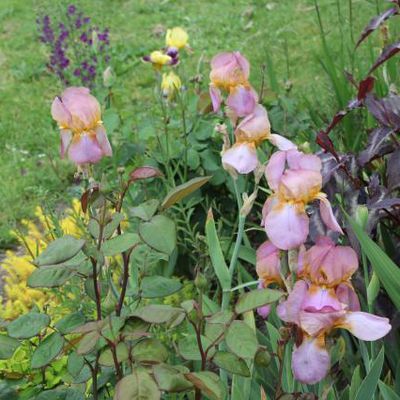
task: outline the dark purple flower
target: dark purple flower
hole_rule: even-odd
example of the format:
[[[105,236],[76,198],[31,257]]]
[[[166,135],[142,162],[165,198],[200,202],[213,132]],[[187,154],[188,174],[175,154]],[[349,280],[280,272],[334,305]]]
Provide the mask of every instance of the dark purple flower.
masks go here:
[[[88,41],[88,37],[86,32],[85,32],[81,34],[80,39],[83,43],[87,43]]]
[[[74,76],[80,76],[81,75],[81,71],[80,68],[76,68],[74,71]]]
[[[76,12],[76,8],[75,5],[69,5],[67,11],[68,15],[72,15]]]
[[[88,71],[91,76],[95,76],[96,74],[96,70],[95,66],[90,66]]]
[[[90,17],[84,17],[83,20],[83,24],[87,24],[90,23]]]
[[[178,57],[179,53],[178,54],[178,49],[174,47],[171,47],[167,48],[166,54],[173,58],[174,58]]]

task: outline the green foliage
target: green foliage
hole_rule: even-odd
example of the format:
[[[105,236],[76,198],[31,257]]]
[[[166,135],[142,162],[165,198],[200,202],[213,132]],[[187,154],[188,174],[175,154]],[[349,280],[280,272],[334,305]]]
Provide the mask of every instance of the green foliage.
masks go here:
[[[374,241],[370,239],[367,235],[357,223],[349,217],[347,217],[352,228],[356,236],[360,243],[362,251],[364,252],[370,261],[373,268],[380,281],[386,290],[391,299],[398,309],[400,306],[400,269]]]
[[[59,355],[63,348],[64,340],[62,336],[59,333],[55,332],[48,336],[41,342],[35,350],[32,356],[31,364],[32,368],[39,368],[43,367],[47,365],[54,359]]]
[[[50,318],[48,315],[35,312],[31,312],[21,316],[7,325],[7,330],[10,337],[20,339],[24,339],[31,338],[37,335],[44,329],[48,326],[50,322]]]
[[[152,248],[162,253],[166,253],[167,255],[171,255],[176,245],[176,230],[175,223],[169,218],[163,215],[156,215],[148,222],[142,222],[139,227],[139,234],[142,240],[148,245]]]
[[[125,377],[117,384],[114,397],[114,400],[155,400],[160,399],[161,394],[156,384],[149,374],[143,369],[138,368],[133,369],[132,374]]]
[[[63,237],[58,239],[57,239],[49,244],[45,250],[33,261],[38,267],[51,265],[60,264],[71,259],[84,247],[85,241],[81,239],[77,239],[71,236],[67,235]]]
[[[377,399],[377,390],[384,400],[398,397],[395,388],[399,383],[395,334],[390,355],[382,348],[377,356],[375,344],[364,345],[336,332],[324,337],[334,366],[322,384],[308,386],[295,381],[291,367],[291,351],[303,341],[305,333],[295,324],[286,324],[277,319],[276,306],[291,290],[296,278],[297,251],[289,254],[290,275],[285,278],[286,258],[280,251],[282,281],[269,283],[270,287],[251,291],[259,265],[255,249],[266,237],[260,226],[262,193],[271,193],[257,176],[236,176],[221,165],[222,140],[234,137],[234,123],[226,118],[228,134],[222,139],[219,115],[210,115],[206,61],[220,48],[223,35],[226,47],[249,53],[249,43],[269,43],[268,50],[250,51],[255,88],[263,87],[259,100],[267,106],[273,129],[293,139],[300,148],[308,152],[313,148],[314,134],[334,106],[346,107],[354,91],[343,76],[344,69],[363,76],[367,57],[371,58],[379,39],[371,45],[358,65],[352,54],[354,28],[370,14],[372,3],[360,7],[359,14],[353,16],[352,1],[346,3],[348,17],[341,0],[331,4],[315,1],[311,8],[307,2],[236,4],[223,0],[199,6],[190,2],[124,2],[123,12],[115,12],[115,5],[101,4],[96,13],[110,23],[116,43],[111,55],[116,78],[112,84],[97,84],[93,91],[102,106],[102,118],[112,143],[114,156],[85,171],[79,185],[71,185],[73,173],[62,161],[52,159],[55,148],[48,148],[49,119],[44,112],[31,120],[16,112],[15,123],[32,129],[22,137],[7,117],[0,126],[36,152],[46,147],[46,169],[55,171],[54,178],[40,177],[38,184],[41,191],[49,180],[58,200],[68,199],[67,192],[81,198],[83,213],[76,217],[77,232],[70,234],[53,213],[46,223],[52,241],[43,251],[41,242],[30,250],[37,268],[27,279],[28,286],[54,294],[55,302],[42,304],[13,321],[0,321],[0,345],[0,379],[0,398],[50,400],[121,400],[194,399],[227,400],[275,398]],[[138,61],[153,50],[163,26],[152,26],[156,14],[189,28],[193,56],[180,51],[180,64],[173,68],[184,82],[174,101],[162,95],[159,84],[163,75]],[[362,249],[367,300],[361,307],[387,313],[379,298],[386,292],[397,309],[400,305],[399,269],[385,252],[352,219],[348,219]],[[39,54],[32,52],[34,64],[11,66],[12,83],[6,83],[5,102],[10,96],[10,86],[30,95],[26,87],[36,87],[35,100],[47,92],[46,107],[57,91],[47,75]],[[371,122],[362,113],[345,120],[345,125],[331,137],[339,152],[359,149],[365,140],[362,128],[371,128]],[[396,64],[391,61],[382,75],[376,71],[379,91],[397,80]],[[10,15],[17,32],[24,6],[15,6],[12,0],[5,1],[13,7],[0,14],[1,21]],[[383,166],[372,163],[356,177],[365,182]],[[379,221],[379,241],[396,252],[390,236]],[[32,167],[32,159],[25,166],[19,156],[13,161],[7,154],[5,176],[14,165]],[[265,325],[255,310],[266,305],[272,306],[268,321]],[[269,143],[257,150],[263,163],[271,153]],[[4,39],[7,71],[10,67],[7,58],[15,49]],[[319,29],[321,44],[311,39],[305,51],[301,39],[317,37]],[[338,24],[327,30],[323,21],[334,18]],[[131,13],[135,27],[122,23]],[[22,190],[21,199],[26,199],[33,187]],[[337,173],[343,172],[347,159],[343,158]],[[340,198],[345,197],[338,185],[333,188]],[[259,195],[254,203],[248,199],[252,192]],[[365,255],[372,264],[373,274],[369,273]],[[285,18],[301,14],[287,25]],[[35,199],[46,198],[47,193],[36,193]],[[30,27],[18,40],[32,34]],[[316,216],[310,203],[310,220]],[[8,193],[1,201],[10,205]],[[37,182],[30,175],[23,182]],[[140,35],[130,35],[140,26]],[[316,55],[320,63],[309,63]],[[269,29],[260,29],[267,20]],[[218,23],[210,24],[210,14]],[[35,75],[27,73],[35,65]],[[323,70],[329,78],[320,79]],[[328,84],[332,91],[321,91]],[[253,209],[247,218],[246,207]],[[16,374],[15,365],[22,367]],[[38,142],[30,138],[37,134]]]

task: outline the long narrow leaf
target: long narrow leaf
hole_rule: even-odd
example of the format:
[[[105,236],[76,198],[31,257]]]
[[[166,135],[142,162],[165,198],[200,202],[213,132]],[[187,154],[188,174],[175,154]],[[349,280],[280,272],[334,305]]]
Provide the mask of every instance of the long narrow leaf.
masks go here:
[[[369,238],[367,234],[362,229],[353,219],[346,214],[346,216],[361,246],[362,251],[365,253],[380,281],[391,299],[397,308],[400,309],[400,269],[373,240]]]
[[[373,363],[371,368],[368,374],[361,384],[354,400],[370,400],[374,398],[374,394],[377,386],[382,369],[384,360],[384,348],[382,348],[377,357]]]
[[[213,267],[221,286],[223,290],[229,290],[231,283],[230,274],[223,255],[215,226],[213,215],[211,209],[210,209],[208,213],[206,224],[206,238],[208,246],[210,256]]]
[[[394,392],[394,390],[383,382],[381,381],[378,382],[380,392],[383,398],[383,400],[400,400],[400,396]]]

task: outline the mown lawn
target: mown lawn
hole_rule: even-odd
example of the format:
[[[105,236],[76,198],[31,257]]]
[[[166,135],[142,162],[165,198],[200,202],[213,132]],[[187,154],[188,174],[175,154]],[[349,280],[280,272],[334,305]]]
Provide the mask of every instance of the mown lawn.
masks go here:
[[[182,0],[168,1],[140,0],[82,1],[74,3],[101,26],[110,28],[113,53],[111,64],[124,73],[118,77],[114,90],[114,100],[123,118],[132,118],[132,140],[144,144],[146,135],[140,131],[151,119],[154,100],[152,93],[153,75],[150,67],[140,62],[140,57],[163,44],[163,38],[154,34],[161,27],[181,26],[188,30],[193,54],[185,58],[185,72],[193,75],[198,67],[204,81],[208,80],[208,62],[212,55],[222,50],[241,50],[253,65],[252,80],[257,87],[261,81],[261,65],[267,65],[266,83],[268,88],[267,100],[271,101],[279,95],[295,99],[293,115],[300,111],[310,118],[310,129],[336,110],[339,99],[319,59],[326,60],[321,43],[321,31],[316,10],[318,4],[327,46],[331,49],[331,63],[341,71],[343,65],[358,76],[362,75],[363,62],[354,64],[351,56],[354,42],[362,28],[379,9],[383,10],[388,5],[384,1],[366,0],[284,0],[277,1],[213,0]],[[37,39],[35,18],[38,13],[64,12],[68,2],[41,1],[2,0],[0,4],[0,107],[2,111],[0,123],[0,246],[6,247],[13,243],[9,232],[17,220],[31,216],[36,206],[58,204],[74,194],[72,181],[74,167],[58,159],[58,132],[52,122],[49,110],[52,98],[61,91],[60,83],[46,71],[46,49]],[[374,55],[373,46],[381,44],[376,34],[371,44],[360,50],[358,57],[369,64]]]

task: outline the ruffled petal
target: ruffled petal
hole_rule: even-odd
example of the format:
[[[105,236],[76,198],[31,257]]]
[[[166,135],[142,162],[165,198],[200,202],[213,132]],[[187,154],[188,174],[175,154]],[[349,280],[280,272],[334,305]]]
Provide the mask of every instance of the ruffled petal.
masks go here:
[[[320,267],[321,281],[330,285],[335,285],[350,278],[357,269],[358,267],[358,257],[355,251],[350,246],[336,246],[329,251]]]
[[[317,172],[321,171],[322,164],[320,159],[318,156],[310,154],[305,154],[302,152],[295,150],[291,150],[287,152],[287,161],[290,169],[297,170],[301,169],[304,170],[309,170]]]
[[[297,200],[301,200],[305,203],[311,201],[320,190],[322,186],[322,177],[320,173],[315,171],[309,170],[292,170],[288,169],[290,170],[286,170],[281,179],[282,188],[284,191],[286,197]]]
[[[250,68],[249,62],[238,52],[231,53],[225,52],[226,53],[221,53],[213,57],[211,61],[211,67],[210,78],[211,82],[217,86],[227,88],[241,84],[246,84],[248,79]]]
[[[358,297],[350,283],[341,283],[336,289],[336,295],[340,302],[346,305],[348,310],[351,311],[361,311],[360,304]]]
[[[256,255],[256,270],[259,277],[261,279],[266,283],[277,282],[281,282],[280,271],[280,250],[269,241],[265,241],[257,250]]]
[[[267,112],[263,106],[257,105],[254,110],[254,112],[242,120],[235,131],[235,135],[238,141],[256,142],[254,143],[261,142],[261,141],[267,139],[270,134],[270,124]]]
[[[209,89],[209,93],[211,98],[213,109],[214,112],[218,112],[220,110],[221,102],[222,102],[221,93],[219,89],[213,85],[210,85]]]
[[[308,286],[306,282],[302,280],[298,280],[295,284],[287,299],[277,306],[277,313],[280,319],[286,322],[294,323],[298,325],[300,324],[300,313],[302,309],[302,304],[306,295],[308,288]]]
[[[250,65],[248,61],[239,51],[233,53],[237,63],[240,67],[240,68],[243,73],[245,78],[248,79],[250,72]]]
[[[112,149],[109,141],[107,136],[105,128],[101,125],[96,128],[96,138],[99,145],[102,150],[104,156],[112,156]]]
[[[73,139],[68,152],[69,159],[78,165],[90,163],[97,163],[103,157],[103,152],[97,141],[95,136],[85,134],[76,139]]]
[[[300,326],[308,335],[315,336],[331,330],[336,322],[345,315],[345,311],[339,311],[323,313],[319,312],[310,312],[302,311],[299,315]]]
[[[57,123],[61,126],[68,127],[71,123],[72,118],[71,114],[65,106],[59,97],[56,97],[53,101],[51,108],[51,110],[52,118],[57,121]]]
[[[329,313],[342,310],[342,305],[337,298],[335,293],[333,289],[329,289],[320,287],[316,285],[311,285],[304,300],[303,306],[303,310],[313,313]]]
[[[60,131],[60,154],[61,158],[64,158],[66,153],[67,153],[69,147],[72,139],[72,132],[69,130],[63,129],[61,130]]]
[[[341,322],[335,326],[346,329],[350,331],[353,335],[362,340],[367,341],[374,341],[379,339],[383,337],[391,330],[391,326],[388,318],[381,317],[371,314],[363,312],[348,312]]]
[[[228,97],[226,101],[226,105],[236,114],[236,116],[241,118],[246,116],[252,113],[257,105],[258,99],[258,95],[252,87],[246,87],[242,85],[237,86],[232,88]]]
[[[276,196],[272,195],[273,196],[268,197],[263,206],[262,211],[262,217],[261,226],[265,227],[265,219],[267,215],[268,215],[274,206],[278,204],[278,200]]]
[[[296,248],[306,241],[309,231],[309,219],[305,212],[298,209],[295,205],[288,203],[279,203],[265,216],[265,229],[269,239],[275,246],[283,250],[287,250]]]
[[[286,159],[286,152],[282,151],[277,151],[271,156],[266,166],[265,173],[266,178],[269,186],[272,190],[277,191],[280,183],[281,178],[285,169]]]
[[[251,144],[243,143],[236,144],[222,154],[222,163],[227,165],[233,168],[240,174],[247,174],[255,170],[258,164],[258,160],[255,146]]]
[[[333,211],[330,202],[325,197],[321,197],[320,200],[320,214],[323,221],[328,228],[341,234],[343,234],[343,232],[336,219],[333,213]]]
[[[61,98],[64,105],[71,115],[72,117],[72,121],[70,125],[68,125],[69,128],[78,130],[85,129],[93,129],[94,125],[101,119],[100,105],[96,98],[90,94],[89,89],[81,87],[70,87],[63,92]]]
[[[320,338],[305,338],[300,346],[294,350],[292,357],[292,370],[295,378],[302,383],[310,384],[314,384],[322,380],[328,373],[330,366],[330,357],[324,345],[324,337]]]
[[[269,141],[274,145],[280,150],[282,151],[286,151],[290,150],[297,149],[297,147],[294,143],[282,136],[277,134],[272,134],[270,135],[269,136]]]

